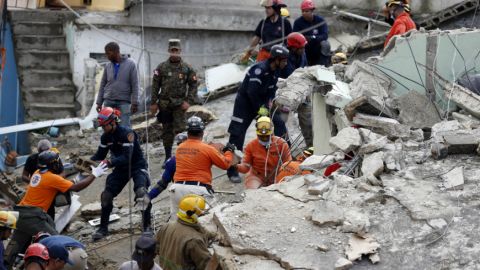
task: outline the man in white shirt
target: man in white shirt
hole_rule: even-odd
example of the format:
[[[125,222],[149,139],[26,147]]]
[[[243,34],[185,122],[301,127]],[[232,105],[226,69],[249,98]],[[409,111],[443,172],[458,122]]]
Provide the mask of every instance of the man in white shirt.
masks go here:
[[[160,266],[154,262],[156,247],[156,241],[151,237],[145,234],[136,241],[134,254],[133,252],[132,256],[132,260],[123,263],[119,268],[119,270],[163,270]]]

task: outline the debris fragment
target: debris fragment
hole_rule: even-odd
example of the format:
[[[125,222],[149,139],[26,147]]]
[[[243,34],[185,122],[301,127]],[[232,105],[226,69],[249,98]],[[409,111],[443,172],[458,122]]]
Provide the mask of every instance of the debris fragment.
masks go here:
[[[362,237],[366,237],[367,233],[369,232],[370,226],[370,222],[368,216],[360,212],[359,210],[350,209],[346,211],[344,215],[345,219],[341,228],[342,233],[343,232],[350,233],[355,233],[357,236]]]
[[[340,130],[336,136],[331,138],[329,142],[331,147],[334,149],[337,149],[343,151],[344,153],[348,153],[352,151],[357,149],[361,144],[361,138],[358,130],[354,128],[350,127]]]
[[[81,209],[81,215],[85,217],[89,217],[98,216],[101,214],[101,203],[99,202],[93,202],[95,203],[91,203],[84,205]]]
[[[199,117],[206,123],[208,123],[214,120],[216,120],[218,119],[213,112],[206,108],[206,107],[199,105],[192,105],[194,106],[190,106],[186,112],[186,117],[188,118],[194,115]]]
[[[383,135],[387,135],[388,137],[395,138],[408,138],[410,135],[410,127],[400,124],[397,120],[389,118],[377,116],[368,115],[359,113],[356,113],[354,117],[352,123],[363,126],[368,127],[374,128],[374,131]]]
[[[384,169],[384,165],[383,160],[384,152],[380,151],[381,152],[377,152],[370,154],[366,155],[363,160],[361,170],[364,175],[374,174],[372,175],[377,176],[378,176],[382,173]]]
[[[372,236],[368,235],[363,238],[358,236],[354,234],[350,237],[347,249],[346,250],[346,255],[348,260],[353,261],[360,259],[364,255],[375,254],[380,246]]]
[[[335,264],[335,270],[345,270],[349,269],[353,266],[352,262],[342,257],[337,260]]]
[[[437,230],[441,230],[447,226],[448,225],[446,221],[444,219],[440,218],[436,219],[429,220],[427,221],[428,225],[432,227],[432,228]]]
[[[378,254],[379,253],[375,253],[370,255],[369,256],[369,260],[373,263],[371,264],[375,264],[379,262],[380,262],[380,258]]]
[[[341,207],[334,202],[326,201],[319,201],[312,215],[312,222],[317,225],[321,226],[326,225],[339,225],[343,223],[344,217],[344,213]]]
[[[397,107],[400,112],[398,119],[402,124],[409,126],[413,128],[424,128],[431,127],[435,124],[441,121],[440,114],[433,102],[429,100],[425,94],[421,94],[416,91],[410,91],[406,94],[401,96],[397,99]]]
[[[328,181],[323,181],[316,183],[314,183],[308,187],[308,194],[311,195],[321,195],[330,189],[330,181],[326,180]]]
[[[443,186],[448,190],[454,190],[463,189],[464,181],[464,167],[462,166],[458,167],[443,175],[442,176],[443,181],[444,179]]]
[[[300,166],[300,169],[305,170],[319,170],[327,167],[335,162],[335,156],[331,155],[312,155],[303,161]]]

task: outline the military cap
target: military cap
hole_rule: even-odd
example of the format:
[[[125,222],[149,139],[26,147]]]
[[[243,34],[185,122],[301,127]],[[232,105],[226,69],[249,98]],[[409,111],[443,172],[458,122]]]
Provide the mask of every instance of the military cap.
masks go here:
[[[181,43],[180,39],[169,39],[169,49],[173,49],[173,48],[177,49],[181,49],[181,47],[180,43]]]

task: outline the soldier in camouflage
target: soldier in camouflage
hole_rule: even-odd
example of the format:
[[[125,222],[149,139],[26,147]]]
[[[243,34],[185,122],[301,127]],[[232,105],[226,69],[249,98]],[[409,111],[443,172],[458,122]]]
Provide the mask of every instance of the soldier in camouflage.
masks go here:
[[[183,61],[180,55],[181,51],[180,43],[180,39],[169,39],[169,50],[170,56],[168,60],[158,65],[154,72],[152,87],[151,108],[151,114],[157,114],[157,120],[162,124],[163,128],[162,138],[165,151],[165,161],[171,157],[173,141],[176,134],[180,133],[185,130],[186,124],[185,113],[191,104],[195,104],[197,92],[197,79],[195,70],[188,64]]]

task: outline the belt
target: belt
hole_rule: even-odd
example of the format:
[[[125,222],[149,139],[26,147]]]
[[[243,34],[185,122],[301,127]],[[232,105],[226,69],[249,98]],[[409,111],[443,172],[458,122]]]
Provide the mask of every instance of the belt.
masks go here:
[[[174,183],[178,184],[191,185],[198,186],[202,186],[206,188],[208,190],[213,192],[214,191],[212,187],[212,185],[199,182],[200,181],[177,181]]]

